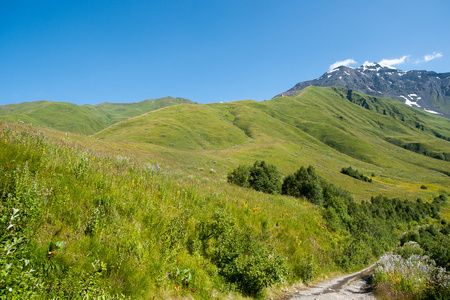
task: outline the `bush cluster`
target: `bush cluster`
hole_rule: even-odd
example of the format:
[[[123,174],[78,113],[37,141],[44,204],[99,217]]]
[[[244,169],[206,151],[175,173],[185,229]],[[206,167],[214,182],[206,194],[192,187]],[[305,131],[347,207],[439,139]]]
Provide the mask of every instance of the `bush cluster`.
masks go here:
[[[335,263],[343,268],[348,270],[365,265],[375,258],[392,249],[396,244],[399,238],[396,232],[396,228],[406,228],[412,224],[426,224],[429,218],[440,219],[439,211],[441,207],[447,203],[447,199],[443,195],[435,198],[431,203],[426,203],[420,199],[414,201],[404,200],[396,198],[392,199],[382,196],[372,197],[370,201],[355,202],[350,193],[328,182],[317,174],[313,166],[306,167],[302,166],[298,171],[285,177],[282,183],[281,194],[297,197],[303,197],[321,207],[322,214],[330,229],[341,233],[345,238],[341,245],[341,250],[335,257]],[[359,179],[366,177],[349,167],[346,172]],[[450,255],[443,252],[445,248],[440,247],[439,256],[436,260],[445,260],[446,255]],[[229,182],[236,182],[230,179],[237,178],[238,170],[243,170],[245,167],[239,167],[229,177]]]
[[[308,199],[313,203],[319,205],[323,202],[323,190],[322,188],[324,181],[320,179],[315,170],[314,167],[310,166],[306,168],[302,166],[298,171],[293,174],[287,176],[284,180],[282,186],[282,194],[297,197],[304,197]]]
[[[354,169],[350,166],[347,168],[343,168],[341,169],[341,173],[357,179],[360,180],[367,182],[372,182],[372,179],[359,172],[358,170]]]

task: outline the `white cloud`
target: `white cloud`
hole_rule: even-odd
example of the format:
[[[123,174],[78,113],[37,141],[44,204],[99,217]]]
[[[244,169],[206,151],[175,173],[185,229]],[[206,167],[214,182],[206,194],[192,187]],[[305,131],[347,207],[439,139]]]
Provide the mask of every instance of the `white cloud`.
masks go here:
[[[438,52],[434,52],[431,54],[425,55],[424,57],[424,61],[426,62],[439,58],[443,57],[442,53]]]
[[[410,56],[411,55],[405,55],[400,58],[388,59],[383,59],[378,63],[381,65],[387,66],[391,66],[401,64],[405,62]]]
[[[357,62],[353,59],[345,59],[347,60],[339,61],[338,61],[330,65],[329,69],[330,71],[340,66],[348,66],[352,64],[356,64]]]

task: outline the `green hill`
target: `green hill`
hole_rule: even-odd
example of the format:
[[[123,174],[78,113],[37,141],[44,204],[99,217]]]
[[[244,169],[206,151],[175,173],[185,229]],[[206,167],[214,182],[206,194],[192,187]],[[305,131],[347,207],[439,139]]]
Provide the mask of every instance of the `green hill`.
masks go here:
[[[26,123],[63,131],[88,135],[95,133],[113,124],[144,113],[167,106],[183,103],[193,103],[188,100],[180,98],[165,97],[167,98],[151,99],[136,103],[104,103],[97,105],[85,105],[79,106],[75,104],[60,102],[41,101],[35,102],[30,102],[0,106],[0,119],[11,121],[22,121]]]
[[[350,98],[346,89],[309,87],[293,97],[282,97],[263,102],[243,101],[192,106],[186,105],[172,106],[118,123],[94,135],[94,137],[112,141],[122,141],[159,146],[169,153],[181,153],[171,155],[171,160],[192,165],[196,160],[188,157],[198,157],[198,164],[215,161],[214,169],[225,173],[236,164],[259,159],[264,159],[281,167],[284,174],[294,171],[298,165],[313,164],[326,176],[355,191],[356,197],[362,199],[374,193],[390,193],[394,196],[415,194],[410,185],[420,186],[430,179],[436,186],[435,192],[448,184],[450,162],[444,160],[450,152],[450,142],[444,138],[450,135],[450,123],[447,119],[413,109],[403,104],[355,93]],[[335,171],[352,164],[367,174],[376,174],[376,184],[366,185],[350,182],[345,178],[336,175]],[[425,151],[412,151],[403,145],[410,143],[420,143]]]
[[[415,110],[399,103],[355,93],[343,89],[308,87],[292,97],[281,97],[262,102],[250,100],[202,105],[178,104],[148,111],[153,103],[122,105],[104,104],[92,107],[61,104],[59,111],[74,109],[71,115],[98,121],[90,123],[92,136],[68,133],[55,126],[67,126],[63,121],[35,126],[38,115],[55,108],[54,103],[41,102],[17,107],[16,116],[27,124],[0,120],[0,296],[7,298],[209,299],[279,298],[282,290],[294,285],[359,269],[373,262],[381,255],[394,249],[401,235],[410,230],[426,230],[443,239],[443,245],[450,241],[450,211],[446,195],[450,193],[450,162],[445,159],[450,151],[450,120]],[[241,165],[253,165],[252,182],[262,177],[256,161],[265,161],[277,178],[290,179],[291,196],[264,193],[230,184],[226,176]],[[350,167],[370,180],[365,181],[341,173],[341,169]],[[302,179],[315,198],[295,194]],[[447,248],[441,246],[440,261],[448,262]]]

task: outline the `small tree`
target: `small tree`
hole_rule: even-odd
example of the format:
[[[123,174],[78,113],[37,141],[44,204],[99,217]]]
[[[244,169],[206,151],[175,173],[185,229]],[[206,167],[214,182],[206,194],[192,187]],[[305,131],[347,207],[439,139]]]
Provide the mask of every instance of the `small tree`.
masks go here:
[[[263,161],[256,161],[253,166],[240,166],[228,174],[228,182],[234,184],[245,187],[250,187],[258,191],[272,194],[276,194],[281,192],[281,178],[279,173],[277,169],[274,165],[270,165]]]
[[[277,194],[281,192],[281,178],[279,173],[277,169],[274,165],[267,164],[263,161],[256,161],[250,169],[249,186],[256,190],[272,194]]]
[[[303,166],[295,173],[287,176],[283,182],[282,187],[282,194],[284,194],[296,197],[305,197],[315,204],[320,205],[323,201],[323,191],[321,185],[321,180],[315,171],[314,167],[310,166],[307,169]]]
[[[227,178],[229,183],[231,183],[239,186],[248,187],[249,185],[250,170],[248,166],[242,165],[240,165],[240,166],[228,174]]]

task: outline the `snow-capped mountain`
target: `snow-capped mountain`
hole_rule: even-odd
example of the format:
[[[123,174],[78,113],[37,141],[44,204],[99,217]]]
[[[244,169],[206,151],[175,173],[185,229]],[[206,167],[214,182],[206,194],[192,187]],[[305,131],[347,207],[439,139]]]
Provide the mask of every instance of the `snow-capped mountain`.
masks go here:
[[[450,118],[450,73],[438,73],[430,71],[402,71],[392,67],[381,65],[377,63],[367,63],[357,68],[342,66],[338,67],[314,80],[297,83],[294,87],[285,92],[276,96],[290,96],[310,85],[322,87],[335,86],[357,91],[366,94],[381,97],[394,98],[407,104],[408,105]]]

